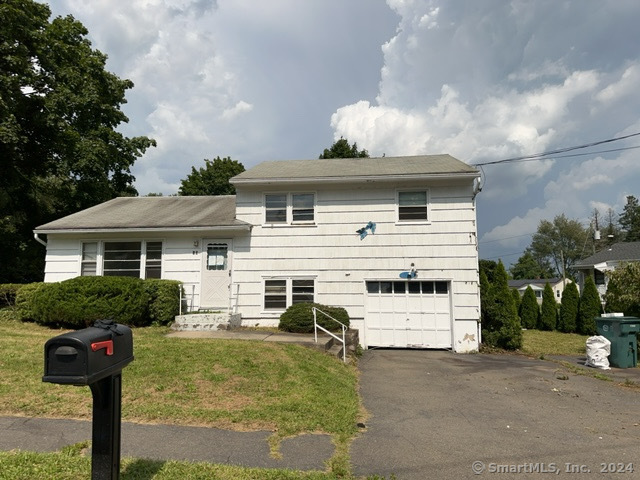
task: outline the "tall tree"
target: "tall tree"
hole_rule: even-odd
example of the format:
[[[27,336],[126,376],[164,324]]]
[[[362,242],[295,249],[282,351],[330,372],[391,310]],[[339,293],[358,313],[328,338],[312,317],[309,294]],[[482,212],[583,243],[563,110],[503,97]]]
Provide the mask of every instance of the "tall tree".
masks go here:
[[[547,259],[543,259],[537,260],[528,249],[518,260],[516,263],[511,266],[510,273],[514,279],[518,280],[523,279],[538,279],[553,278],[553,270]]]
[[[494,273],[498,265],[498,263],[492,260],[479,259],[479,271],[480,273],[484,272],[490,285],[494,282]]]
[[[576,284],[573,282],[569,282],[564,288],[561,300],[561,304],[558,317],[557,327],[560,332],[571,333],[576,332],[579,300],[579,293]]]
[[[183,196],[216,195],[231,195],[235,194],[235,187],[228,181],[233,177],[245,171],[244,166],[239,162],[228,157],[222,158],[222,160],[219,156],[212,160],[205,159],[205,167],[202,167],[197,170],[193,166],[190,173],[186,179],[181,180],[181,185],[179,189],[179,195]]]
[[[619,266],[612,272],[608,272],[609,281],[607,285],[607,290],[605,296],[606,310],[610,312],[621,312],[626,315],[640,317],[640,262],[630,262]]]
[[[334,143],[329,149],[324,149],[323,153],[319,157],[319,159],[344,158],[364,158],[369,157],[367,150],[358,151],[357,143],[354,142],[353,145],[349,145],[348,140],[342,137]]]
[[[596,335],[596,325],[595,318],[601,314],[602,307],[598,291],[592,276],[587,276],[584,284],[582,293],[579,304],[578,321],[578,325],[577,326],[578,332],[584,335]]]
[[[519,314],[523,328],[532,329],[536,328],[540,312],[540,308],[533,290],[530,285],[529,285],[525,291],[520,304]]]
[[[44,254],[42,246],[33,241],[32,230],[37,225],[121,195],[136,195],[130,167],[155,141],[146,137],[127,138],[115,129],[129,120],[119,108],[125,101],[125,92],[134,85],[105,70],[106,55],[91,48],[85,27],[71,16],[56,18],[49,23],[50,11],[48,6],[32,0],[3,0],[0,4],[0,159],[0,282],[21,282],[41,279],[43,274]]]
[[[490,288],[491,292],[490,296],[492,301],[488,308],[489,314],[489,319],[483,326],[483,343],[488,345],[502,348],[510,350],[521,348],[522,344],[522,330],[512,295],[508,286],[507,274],[501,261],[500,260],[494,273],[494,281]]]
[[[638,199],[634,196],[627,196],[627,202],[623,210],[623,212],[619,217],[619,223],[624,235],[624,241],[631,242],[640,241],[640,205]]]
[[[543,292],[541,311],[538,324],[538,329],[552,331],[550,330],[555,330],[557,322],[557,303],[552,289],[549,283],[546,283]]]
[[[554,218],[553,223],[543,219],[539,225],[537,231],[533,236],[529,250],[535,259],[542,264],[545,260],[550,262],[558,276],[570,275],[572,265],[584,256],[584,249],[588,234],[588,230],[583,227],[577,220],[570,220],[563,214]]]

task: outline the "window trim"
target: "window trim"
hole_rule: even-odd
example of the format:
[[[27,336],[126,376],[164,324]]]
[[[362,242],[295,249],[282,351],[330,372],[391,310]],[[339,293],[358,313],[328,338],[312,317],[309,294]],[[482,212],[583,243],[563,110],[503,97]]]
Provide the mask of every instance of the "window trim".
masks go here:
[[[274,227],[303,226],[315,226],[317,217],[317,192],[313,191],[299,191],[285,192],[278,191],[274,192],[263,192],[263,225]],[[267,207],[267,196],[284,196],[286,200],[285,215],[285,221],[269,221],[267,217],[270,210]],[[299,209],[294,208],[294,196],[310,195],[313,196],[312,214],[313,218],[310,220],[294,220],[296,210],[308,210],[310,209],[298,208]]]
[[[396,189],[396,222],[399,224],[409,224],[413,225],[418,224],[431,224],[431,211],[430,188],[411,188],[409,189]],[[400,219],[401,214],[400,195],[403,193],[416,193],[414,192],[425,193],[426,199],[426,218],[422,219]]]
[[[290,276],[282,275],[284,276],[263,277],[262,282],[262,290],[261,294],[262,298],[262,305],[263,313],[281,313],[294,304],[293,299],[295,295],[293,283],[296,281],[303,281],[312,282],[312,286],[313,290],[312,294],[313,298],[309,303],[315,303],[317,296],[317,277],[312,275],[300,275]],[[271,281],[285,281],[285,304],[284,308],[267,308],[266,301],[267,293],[266,291],[267,283]],[[306,303],[304,302],[294,302],[297,303]]]
[[[105,260],[105,243],[132,242],[136,242],[140,244],[140,264],[138,277],[132,277],[141,279],[152,278],[163,278],[165,260],[164,255],[166,243],[165,239],[157,238],[116,238],[114,239],[102,239],[98,240],[92,239],[80,239],[79,249],[78,276],[83,276],[83,270],[82,265],[87,262],[83,259],[84,245],[93,243],[97,244],[97,251],[95,263],[96,263],[95,276],[105,276],[104,262]],[[147,276],[147,252],[148,244],[160,243],[160,258],[154,262],[159,264],[160,277]]]

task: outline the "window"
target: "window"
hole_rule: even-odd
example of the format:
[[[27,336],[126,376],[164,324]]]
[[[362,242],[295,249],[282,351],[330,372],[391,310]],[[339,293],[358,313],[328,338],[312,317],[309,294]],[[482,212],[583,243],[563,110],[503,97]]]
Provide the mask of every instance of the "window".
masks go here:
[[[265,195],[265,222],[269,224],[312,224],[315,219],[315,194],[311,193],[295,193],[293,194],[269,194]]]
[[[605,276],[604,272],[594,269],[594,276],[595,284],[598,285],[605,285]]]
[[[104,242],[102,261],[102,275],[107,276],[126,276],[144,278],[161,278],[162,268],[162,242],[158,241],[119,241],[117,242]],[[87,260],[85,268],[85,245],[91,245],[88,243],[83,245],[83,257],[82,268],[89,275],[91,261]],[[91,256],[90,251],[87,251],[87,259]]]
[[[315,286],[315,281],[312,279],[286,279],[266,279],[264,285],[264,306],[265,310],[285,310],[288,306],[299,303],[310,303],[314,302]]]
[[[146,242],[146,249],[145,278],[154,278],[158,279],[161,278],[161,268],[162,246],[162,242]]]
[[[448,294],[449,290],[449,283],[446,281],[413,281],[404,282],[398,281],[391,282],[385,281],[370,281],[366,282],[366,286],[368,294],[390,294],[403,295],[408,293],[409,295],[424,294]]]
[[[207,270],[226,270],[228,263],[228,244],[207,244]]]
[[[96,276],[97,272],[97,266],[98,242],[87,242],[82,244],[81,272],[81,276]]]
[[[400,221],[423,221],[428,219],[427,191],[411,191],[409,192],[398,192],[398,217]]]
[[[140,277],[141,242],[105,242],[104,249],[103,274],[106,276],[125,276]]]
[[[271,194],[265,196],[266,223],[286,223],[287,219],[287,194]]]
[[[265,309],[273,309],[282,310],[286,309],[286,280],[265,280],[265,295],[264,299],[265,305]]]

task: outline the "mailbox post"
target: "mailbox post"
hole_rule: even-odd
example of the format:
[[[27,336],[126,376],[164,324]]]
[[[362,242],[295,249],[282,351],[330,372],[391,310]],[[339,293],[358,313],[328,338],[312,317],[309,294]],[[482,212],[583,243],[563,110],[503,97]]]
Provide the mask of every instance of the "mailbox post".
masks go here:
[[[89,386],[93,396],[92,448],[92,480],[119,480],[121,432],[121,370],[134,359],[132,333],[129,327],[106,320],[98,320],[92,327],[60,335],[47,341],[45,345],[45,370],[43,378],[44,382],[82,386]]]

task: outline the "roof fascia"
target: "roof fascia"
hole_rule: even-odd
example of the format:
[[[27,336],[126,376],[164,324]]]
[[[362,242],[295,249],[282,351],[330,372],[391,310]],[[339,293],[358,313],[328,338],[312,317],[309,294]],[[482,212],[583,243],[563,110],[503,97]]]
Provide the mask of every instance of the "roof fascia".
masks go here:
[[[231,179],[229,182],[235,185],[250,185],[271,184],[275,183],[282,184],[315,183],[340,184],[367,182],[388,182],[402,180],[414,181],[417,180],[439,180],[472,179],[480,177],[480,172],[463,172],[459,173],[411,175],[404,174],[379,176],[381,175],[357,176],[333,177],[305,177],[295,178],[285,177],[267,178],[245,179]]]
[[[251,230],[252,225],[247,224],[245,225],[217,226],[201,227],[173,227],[133,228],[92,228],[62,229],[35,229],[33,233],[44,234],[60,234],[110,233],[139,233],[176,232],[196,232],[235,231],[242,232]]]

